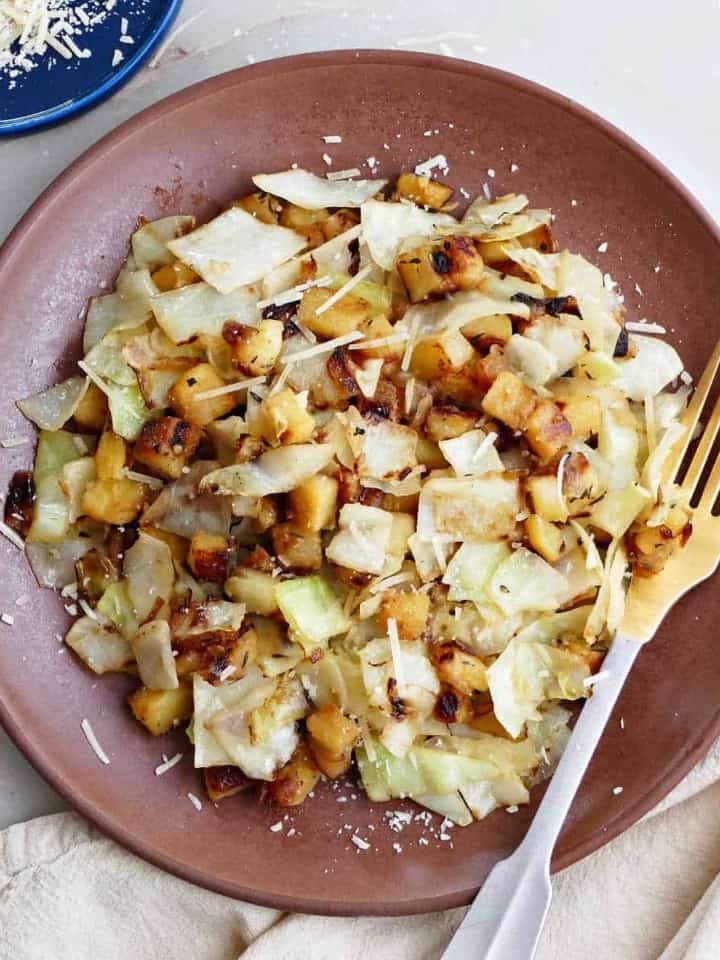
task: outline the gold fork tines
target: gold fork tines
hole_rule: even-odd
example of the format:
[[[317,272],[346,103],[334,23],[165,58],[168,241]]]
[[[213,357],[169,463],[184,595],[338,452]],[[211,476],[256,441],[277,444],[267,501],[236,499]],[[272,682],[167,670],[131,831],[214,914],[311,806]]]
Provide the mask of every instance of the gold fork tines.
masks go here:
[[[673,554],[662,573],[650,578],[634,577],[630,585],[621,630],[626,635],[641,642],[651,639],[668,611],[687,592],[713,574],[720,564],[720,517],[711,514],[720,490],[720,457],[714,464],[703,485],[702,478],[708,464],[713,446],[720,432],[720,398],[708,419],[680,487],[684,500],[696,502],[692,520],[693,532],[687,544]],[[691,401],[682,419],[686,432],[677,443],[664,473],[666,480],[674,480],[677,476],[703,411],[713,390],[720,366],[720,344],[719,340],[698,383]]]

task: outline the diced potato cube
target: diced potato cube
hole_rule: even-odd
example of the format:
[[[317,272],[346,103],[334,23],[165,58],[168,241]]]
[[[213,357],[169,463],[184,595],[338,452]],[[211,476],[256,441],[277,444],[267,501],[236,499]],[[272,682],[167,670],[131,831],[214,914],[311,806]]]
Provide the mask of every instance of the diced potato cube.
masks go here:
[[[446,184],[426,176],[405,172],[398,177],[395,187],[394,199],[407,198],[418,205],[434,210],[439,210],[451,199],[454,189]]]
[[[553,475],[535,475],[527,478],[527,489],[532,501],[534,510],[541,518],[550,523],[566,521],[569,514],[567,506],[558,489],[557,476]]]
[[[267,224],[278,224],[283,205],[281,201],[271,195],[264,192],[253,192],[233,202],[233,206],[240,207],[257,218],[260,221]]]
[[[152,526],[143,526],[143,532],[167,544],[170,550],[175,563],[180,566],[186,561],[189,545],[186,538]]]
[[[121,478],[124,473],[127,457],[127,450],[125,440],[116,434],[112,430],[106,429],[100,437],[95,455],[95,467],[97,478],[101,480],[112,480]]]
[[[508,314],[496,314],[491,316],[481,317],[474,320],[462,327],[462,334],[470,340],[477,349],[487,350],[491,345],[503,345],[508,343],[513,333],[512,323]]]
[[[570,424],[573,437],[586,441],[591,436],[597,435],[600,429],[602,417],[602,410],[599,400],[593,396],[578,396],[570,397],[559,405],[563,414]]]
[[[324,221],[320,224],[325,240],[328,241],[357,225],[361,221],[356,210],[346,208],[342,208],[337,210]]]
[[[81,505],[82,514],[90,517],[95,520],[115,525],[130,524],[138,515],[146,502],[148,491],[147,486],[127,478],[112,480],[97,480],[88,484],[82,496]]]
[[[582,640],[572,640],[564,645],[564,649],[583,660],[587,665],[590,670],[591,674],[596,673],[600,668],[606,655],[607,650],[594,648]]]
[[[423,465],[431,469],[442,469],[448,466],[446,461],[438,444],[422,436],[419,436],[416,451],[416,456],[419,464]]]
[[[225,584],[225,592],[233,601],[244,603],[248,612],[268,616],[277,612],[278,608],[275,596],[275,588],[276,580],[271,574],[258,570],[246,568],[237,568]]]
[[[575,452],[566,457],[564,462],[563,479],[563,494],[571,516],[588,515],[593,505],[602,495],[605,491],[599,480],[596,472],[587,457],[583,453]]]
[[[301,323],[322,339],[331,339],[349,333],[357,329],[371,317],[372,308],[368,302],[348,293],[326,310],[318,315],[315,311],[335,293],[325,288],[313,287],[304,293],[299,307],[298,318]]]
[[[537,514],[533,514],[525,520],[525,527],[529,542],[532,548],[549,563],[554,563],[559,559],[563,543],[563,537],[560,529]]]
[[[177,689],[165,690],[150,690],[142,686],[128,697],[128,701],[134,716],[155,736],[163,735],[193,714],[193,694],[191,684],[181,681]]]
[[[283,337],[283,322],[275,319],[263,319],[256,328],[234,322],[227,322],[223,329],[223,338],[231,345],[233,361],[233,365],[248,377],[265,375],[271,371],[282,349]]]
[[[307,394],[296,394],[291,388],[287,388],[265,399],[262,404],[263,435],[269,443],[287,445],[297,443],[304,443],[311,439],[315,426],[314,416],[307,411]]]
[[[455,438],[475,428],[477,420],[477,414],[472,411],[466,411],[450,406],[433,406],[427,416],[424,426],[428,437],[435,442]]]
[[[184,372],[168,394],[169,404],[178,416],[199,427],[203,427],[210,422],[223,416],[232,410],[237,404],[237,394],[232,393],[200,400],[195,399],[196,395],[225,386],[225,382],[209,363],[201,363]]]
[[[396,262],[396,268],[402,279],[412,303],[416,303],[457,291],[477,288],[481,283],[484,271],[483,261],[472,239],[464,236],[453,236],[437,241],[425,243],[399,256]]]
[[[166,292],[184,287],[200,280],[200,277],[192,268],[180,261],[176,261],[175,263],[162,266],[153,272],[152,277],[153,282],[160,292]]]
[[[155,475],[172,480],[180,477],[184,468],[196,450],[201,438],[201,431],[199,427],[179,418],[167,416],[146,422],[133,448],[134,459],[145,466]]]
[[[335,704],[327,704],[309,715],[306,720],[310,751],[321,772],[331,779],[335,779],[347,771],[351,762],[353,748],[358,739],[359,733],[356,723],[345,715]]]
[[[278,503],[270,496],[259,498],[257,513],[254,521],[256,530],[260,533],[264,533],[274,525],[279,522],[280,516],[280,509]]]
[[[292,523],[282,523],[274,525],[271,532],[274,552],[281,564],[287,569],[291,569],[298,572],[310,572],[321,569],[323,557],[321,539],[319,532],[309,533],[302,533],[297,531]]]
[[[204,782],[207,795],[212,803],[235,795],[251,787],[253,782],[237,766],[227,765],[208,767],[203,769]]]
[[[187,562],[191,571],[198,579],[215,582],[224,582],[227,577],[228,567],[230,562],[231,546],[229,541],[225,536],[203,533],[195,533],[192,537],[187,557]]]
[[[504,268],[511,265],[516,266],[508,261],[507,248],[518,247],[521,245],[515,240],[500,241],[478,242],[477,246],[485,264],[492,265],[503,264]]]
[[[301,484],[287,495],[289,517],[295,529],[307,533],[319,532],[324,529],[330,529],[335,525],[338,505],[338,490],[339,484],[336,478],[318,474]]]
[[[321,773],[305,743],[301,742],[290,760],[278,772],[274,780],[270,783],[269,790],[271,800],[282,807],[291,807],[301,804],[318,783]]]
[[[474,369],[474,375],[477,385],[484,391],[488,391],[498,377],[503,373],[509,371],[509,363],[505,355],[503,348],[498,345],[492,345],[489,350],[486,356],[477,359]]]
[[[528,443],[536,454],[544,461],[548,461],[564,450],[571,438],[572,432],[570,424],[559,408],[553,401],[545,399],[539,399],[527,420],[527,424],[525,433]]]
[[[412,352],[411,369],[414,375],[425,380],[434,380],[442,377],[452,371],[460,370],[474,358],[475,352],[472,346],[459,330],[450,330],[440,334],[421,338],[417,342]]]
[[[466,695],[471,696],[478,691],[488,690],[487,668],[482,660],[456,643],[434,644],[430,652],[432,661],[439,679]]]
[[[359,328],[366,340],[377,340],[391,336],[397,332],[386,315],[381,312],[360,322]],[[401,359],[405,349],[405,343],[399,340],[398,342],[386,344],[361,350],[361,356],[386,359]]]
[[[280,224],[296,231],[305,237],[309,247],[319,246],[326,241],[322,226],[329,216],[327,209],[309,210],[290,203],[283,208],[280,217]]]
[[[80,429],[95,433],[102,431],[104,427],[108,414],[107,396],[91,381],[86,392],[75,411],[73,415],[75,422]]]
[[[415,640],[421,638],[425,630],[430,607],[430,601],[427,593],[418,593],[402,592],[398,590],[389,590],[382,593],[378,615],[378,620],[386,631],[388,619],[395,619],[400,639],[406,641]]]
[[[505,424],[513,430],[524,429],[531,414],[535,407],[537,396],[520,378],[510,371],[502,371],[495,379],[482,402],[482,409],[491,416]]]

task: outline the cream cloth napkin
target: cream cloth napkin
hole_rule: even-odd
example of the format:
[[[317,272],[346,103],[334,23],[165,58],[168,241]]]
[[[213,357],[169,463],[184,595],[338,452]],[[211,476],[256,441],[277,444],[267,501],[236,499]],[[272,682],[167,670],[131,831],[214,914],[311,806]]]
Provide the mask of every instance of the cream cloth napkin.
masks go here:
[[[74,813],[62,813],[15,825],[0,834],[0,960],[174,960],[368,960],[382,951],[383,960],[437,960],[463,913],[462,909],[408,918],[328,918],[288,914],[224,898],[165,874],[105,838]],[[576,960],[591,951],[593,960],[716,960],[720,955],[720,740],[704,760],[646,819],[594,854],[554,878],[554,900],[537,960]]]

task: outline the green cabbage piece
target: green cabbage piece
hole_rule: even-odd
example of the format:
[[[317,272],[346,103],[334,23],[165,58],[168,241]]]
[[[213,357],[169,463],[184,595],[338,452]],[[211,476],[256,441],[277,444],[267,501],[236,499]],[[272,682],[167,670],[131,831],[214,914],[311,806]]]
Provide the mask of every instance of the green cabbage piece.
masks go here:
[[[60,485],[62,470],[66,464],[78,459],[88,452],[82,437],[59,430],[57,431],[40,431],[33,475],[35,494],[32,523],[28,536],[28,542],[55,543],[61,541],[67,532],[70,525],[70,504]]]
[[[330,638],[346,631],[350,625],[344,613],[339,599],[323,577],[317,574],[279,582],[275,588],[275,594],[278,605],[290,628],[292,639],[302,645],[307,652],[319,647],[325,648]]]

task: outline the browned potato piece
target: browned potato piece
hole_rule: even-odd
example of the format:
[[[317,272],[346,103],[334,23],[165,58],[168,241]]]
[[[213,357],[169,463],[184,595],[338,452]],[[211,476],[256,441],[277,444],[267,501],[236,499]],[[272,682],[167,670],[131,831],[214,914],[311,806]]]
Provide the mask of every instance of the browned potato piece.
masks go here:
[[[242,208],[262,222],[268,224],[278,224],[282,209],[282,205],[281,201],[269,194],[262,192],[254,192],[243,197],[233,202],[232,206],[236,206]]]
[[[488,690],[487,669],[482,660],[456,643],[450,643],[433,645],[429,653],[439,679],[468,696],[472,696],[476,691],[484,691]]]
[[[357,225],[361,221],[356,210],[346,208],[342,208],[337,210],[320,224],[325,240],[328,241]]]
[[[290,203],[283,208],[280,217],[280,224],[296,231],[306,238],[308,246],[313,247],[318,246],[325,242],[325,235],[323,231],[323,225],[329,216],[328,209],[308,210]]]
[[[503,314],[496,314],[474,320],[462,327],[462,334],[469,339],[477,349],[487,350],[493,345],[504,345],[509,341],[513,332],[512,325],[509,315]]]
[[[501,264],[506,265],[512,264],[508,259],[506,249],[509,247],[518,247],[521,245],[515,240],[507,240],[503,241],[478,242],[477,245],[484,262],[489,265]]]
[[[263,434],[268,443],[278,443],[284,445],[307,442],[311,438],[315,428],[315,418],[307,411],[307,406],[292,389],[287,388],[272,396],[262,402],[263,426]]]
[[[449,686],[444,686],[437,698],[433,712],[436,719],[443,723],[467,723],[473,718],[471,698]]]
[[[254,521],[258,533],[264,533],[280,520],[281,514],[280,508],[277,502],[268,496],[260,499],[258,507],[258,513]]]
[[[430,469],[442,469],[448,466],[447,462],[444,457],[438,445],[434,442],[422,436],[419,436],[416,451],[416,456],[419,464],[427,467]]]
[[[560,529],[537,514],[532,514],[525,521],[525,527],[530,545],[543,559],[550,563],[554,563],[559,559],[563,543],[563,538]]]
[[[425,630],[430,606],[430,602],[427,593],[418,593],[402,592],[398,590],[389,590],[382,593],[380,607],[377,615],[379,622],[386,631],[388,619],[394,618],[397,626],[399,638],[406,641],[414,640],[420,638]]]
[[[100,438],[95,455],[95,467],[97,478],[101,480],[112,480],[121,478],[124,473],[127,457],[127,450],[125,440],[109,429],[105,429]]]
[[[441,334],[424,337],[418,340],[413,350],[410,366],[413,374],[424,380],[431,381],[442,378],[453,371],[459,371],[475,357],[475,352],[472,346],[459,330],[451,330]]]
[[[181,476],[183,469],[195,452],[201,438],[201,431],[199,427],[179,418],[167,416],[146,422],[133,448],[134,460],[146,466],[154,475],[173,480]]]
[[[318,783],[321,774],[306,744],[302,742],[298,747],[292,757],[278,772],[274,780],[269,785],[270,798],[281,807],[291,807],[301,804]]]
[[[230,560],[231,546],[229,540],[225,536],[203,533],[195,533],[192,537],[187,556],[187,562],[190,569],[195,576],[200,579],[215,582],[222,582],[226,581]]]
[[[332,528],[335,524],[337,512],[338,490],[338,480],[334,477],[318,474],[298,486],[287,495],[288,515],[295,529],[307,533],[311,533]]]
[[[180,261],[171,264],[162,266],[153,272],[152,279],[158,289],[162,292],[166,292],[184,287],[200,280],[199,275],[194,272],[190,267]]]
[[[278,610],[275,594],[275,579],[271,574],[258,570],[246,568],[237,568],[225,584],[225,591],[229,598],[234,601],[244,603],[248,612],[266,616],[270,616]]]
[[[568,510],[564,498],[560,498],[556,474],[550,475],[534,475],[527,478],[527,489],[532,501],[533,508],[536,514],[548,523],[559,522],[565,522],[568,517]]]
[[[208,798],[213,802],[231,797],[251,787],[253,782],[236,766],[228,765],[204,768],[203,772],[204,784]]]
[[[440,210],[450,199],[454,191],[452,187],[439,181],[434,180],[429,177],[406,172],[401,174],[398,178],[395,186],[394,199],[405,198],[419,205],[434,210]]]
[[[131,522],[137,517],[144,505],[148,494],[148,486],[127,478],[112,480],[97,480],[88,484],[81,498],[81,513],[95,520],[115,525],[123,525]]]
[[[500,374],[509,370],[509,366],[504,353],[504,349],[498,345],[492,345],[489,350],[486,356],[478,358],[474,368],[474,375],[476,383],[481,389],[488,391]]]
[[[350,766],[353,748],[359,736],[358,728],[355,722],[344,715],[335,704],[328,704],[309,715],[306,720],[309,739],[309,747],[315,761],[321,772],[331,779],[335,779],[345,773]]]
[[[298,318],[301,323],[322,339],[331,339],[354,331],[369,320],[372,309],[368,302],[349,293],[319,315],[315,311],[335,293],[330,290],[319,287],[313,287],[304,293],[299,307]]]
[[[322,565],[323,556],[321,539],[319,532],[309,533],[301,533],[297,531],[292,523],[281,523],[273,526],[271,533],[274,552],[281,564],[287,569],[291,569],[298,572],[308,572],[319,570]]]
[[[253,327],[233,322],[226,323],[223,329],[223,337],[231,346],[234,366],[248,377],[266,375],[273,367],[282,349],[283,335],[283,322],[273,319],[260,320],[258,327]]]
[[[226,386],[225,382],[209,363],[201,363],[184,372],[168,394],[169,404],[178,416],[199,427],[203,427],[208,423],[229,413],[236,405],[238,401],[237,394],[232,393],[200,400],[196,399],[196,394]]]
[[[190,683],[182,681],[176,689],[157,691],[141,687],[128,697],[128,702],[135,717],[155,736],[163,735],[193,714],[193,693]]]
[[[692,532],[691,514],[680,505],[670,510],[665,522],[656,527],[648,527],[645,523],[635,522],[627,535],[628,552],[633,565],[633,573],[642,576],[651,576],[660,572],[674,552],[685,544]]]
[[[548,461],[564,450],[571,438],[572,432],[570,424],[559,408],[553,401],[545,399],[539,399],[527,420],[527,425],[525,433],[528,443],[535,453],[544,461]]]
[[[601,422],[602,410],[599,400],[593,396],[572,396],[558,404],[563,414],[570,424],[572,431],[573,437],[584,440],[599,433]]]
[[[448,405],[436,405],[431,408],[425,421],[425,431],[429,439],[435,442],[455,438],[475,428],[477,420],[477,414],[472,411],[467,411]]]
[[[73,414],[75,422],[80,429],[96,433],[101,431],[104,427],[108,412],[107,397],[95,384],[91,382],[83,398]]]
[[[385,314],[379,313],[362,321],[359,327],[366,340],[377,340],[391,336],[396,332]],[[360,355],[364,357],[376,357],[388,360],[402,358],[406,344],[399,342],[373,347],[359,351]]]
[[[188,540],[181,536],[165,531],[153,526],[143,526],[143,532],[167,544],[171,551],[175,563],[179,566],[185,563],[189,547]]]
[[[520,378],[510,371],[502,371],[496,378],[482,401],[482,409],[491,416],[505,424],[513,430],[519,430],[524,429],[535,407],[537,396]]]
[[[174,639],[175,662],[178,676],[185,676],[192,673],[199,673],[206,681],[216,685],[227,667],[234,667],[233,680],[241,678],[245,673],[249,665],[255,661],[257,650],[257,634],[253,628],[241,629],[237,632],[218,630],[178,637]]]
[[[425,243],[399,256],[396,262],[396,268],[402,279],[412,303],[416,303],[457,291],[474,289],[480,285],[484,270],[483,261],[471,237],[453,236],[439,241]]]
[[[505,739],[513,739],[496,717],[491,702],[480,697],[475,697],[472,702],[473,704],[473,715],[467,722],[473,729]]]

